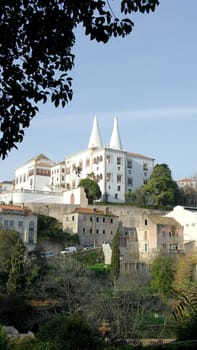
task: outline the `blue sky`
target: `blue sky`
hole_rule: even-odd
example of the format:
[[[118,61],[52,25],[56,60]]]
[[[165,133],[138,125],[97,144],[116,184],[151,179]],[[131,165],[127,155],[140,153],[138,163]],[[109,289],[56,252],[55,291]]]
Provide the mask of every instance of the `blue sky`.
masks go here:
[[[107,44],[100,44],[90,41],[84,34],[82,29],[78,30],[75,48],[75,67],[71,74],[73,78],[73,99],[66,108],[55,108],[49,103],[40,107],[40,112],[33,120],[30,128],[26,130],[24,141],[18,145],[18,151],[13,150],[5,160],[0,160],[0,181],[14,179],[14,169],[38,154],[43,153],[56,162],[62,161],[67,155],[72,154],[87,148],[94,117],[96,114],[99,124],[103,142],[107,145],[110,139],[113,126],[113,119],[117,116],[123,148],[128,151],[139,153],[155,158],[155,163],[167,163],[172,171],[172,175],[175,180],[191,176],[197,173],[197,167],[195,153],[197,146],[197,48],[196,44],[197,24],[196,18],[197,8],[197,0],[160,0],[160,5],[154,13],[148,15],[144,14],[134,14],[132,18],[135,24],[134,30],[129,37],[122,39],[113,39]],[[116,1],[111,1],[112,7],[116,13]]]

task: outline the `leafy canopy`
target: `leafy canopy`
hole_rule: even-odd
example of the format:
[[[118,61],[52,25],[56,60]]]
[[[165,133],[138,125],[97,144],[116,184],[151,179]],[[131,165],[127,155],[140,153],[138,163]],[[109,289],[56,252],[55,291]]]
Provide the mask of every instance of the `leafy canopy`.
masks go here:
[[[144,187],[144,192],[150,197],[151,201],[154,205],[158,207],[163,206],[173,206],[179,203],[179,191],[177,183],[172,179],[171,171],[168,166],[167,164],[157,164],[154,168],[150,178],[148,182]]]
[[[152,289],[164,296],[169,296],[173,289],[173,283],[175,272],[175,265],[173,260],[171,256],[162,252],[155,257],[151,269],[153,277],[151,284]]]
[[[79,187],[83,187],[85,192],[88,199],[89,204],[90,204],[94,201],[92,200],[100,199],[102,194],[99,186],[96,181],[93,180],[89,178],[84,179],[80,180],[79,185]]]
[[[84,28],[85,34],[92,40],[105,43],[112,37],[124,37],[131,33],[134,23],[128,18],[119,18],[115,16],[108,0],[75,0],[71,1],[65,0],[1,0],[0,15],[0,74],[1,78],[0,87],[0,156],[4,159],[12,148],[17,148],[16,143],[22,142],[24,135],[24,129],[29,127],[32,119],[38,111],[38,102],[46,103],[49,99],[56,107],[60,104],[64,107],[72,98],[71,77],[67,74],[74,67],[74,57],[72,50],[75,40],[75,29],[80,23]],[[133,12],[147,12],[154,11],[159,2],[158,0],[120,0],[120,13],[124,16]]]

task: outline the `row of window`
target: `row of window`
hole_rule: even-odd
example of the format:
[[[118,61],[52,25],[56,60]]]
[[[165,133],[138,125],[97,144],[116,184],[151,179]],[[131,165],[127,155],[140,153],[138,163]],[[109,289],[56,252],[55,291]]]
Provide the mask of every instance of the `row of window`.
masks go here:
[[[88,234],[92,234],[93,233],[93,229],[92,228],[88,229],[87,228],[83,228],[82,230],[83,234],[88,233]],[[101,234],[106,234],[106,231],[104,230],[100,230],[99,232],[99,229],[96,229],[95,233],[96,231],[96,234],[103,233]],[[110,234],[113,235],[113,233],[111,230]]]
[[[106,222],[106,218],[104,217],[91,217],[93,216],[88,217],[84,215],[83,217],[83,221],[87,221],[87,219],[91,222],[95,221],[96,218],[96,222],[101,222],[105,223]],[[109,218],[109,222],[111,223],[115,222],[113,220],[113,218]],[[75,221],[75,216],[73,215],[71,219],[71,221]],[[66,219],[65,219],[67,223],[69,220],[69,216],[66,216]]]
[[[54,169],[51,171],[51,174],[54,175],[59,174],[61,169],[61,173],[65,173],[65,168],[62,167],[60,170],[60,168]]]

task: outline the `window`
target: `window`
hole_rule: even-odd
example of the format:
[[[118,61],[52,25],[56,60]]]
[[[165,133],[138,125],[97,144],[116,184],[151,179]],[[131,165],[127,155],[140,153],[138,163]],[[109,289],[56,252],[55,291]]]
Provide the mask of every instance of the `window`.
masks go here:
[[[83,228],[83,232],[84,234],[86,230],[84,229],[86,228]]]
[[[4,227],[6,227],[7,229],[8,225],[8,220],[4,220]]]
[[[112,174],[111,173],[107,173],[106,176],[106,181],[112,181]]]
[[[109,155],[106,156],[106,161],[107,163],[111,163],[111,156]]]
[[[132,160],[128,159],[127,162],[127,168],[131,169],[132,167]]]
[[[115,193],[115,199],[118,199],[118,195],[119,194]]]
[[[34,230],[35,230],[34,226],[34,222],[32,221],[30,221],[29,224],[29,242],[30,244],[34,243]]]
[[[117,191],[121,192],[119,191],[121,191],[121,186],[117,186]]]
[[[14,226],[14,220],[10,220],[9,224],[10,228],[12,228],[13,230]]]
[[[93,220],[92,216],[91,218],[90,216],[90,222],[94,221]]]
[[[117,182],[121,182],[122,176],[121,175],[117,175]]]
[[[148,250],[148,243],[145,243],[144,246],[144,252],[146,252],[147,254]]]
[[[148,225],[148,221],[149,220],[145,219],[144,224],[147,225]]]
[[[121,165],[121,157],[117,157],[117,165]]]
[[[92,228],[90,228],[90,234],[92,234]]]
[[[99,234],[99,229],[96,229],[96,233]]]
[[[113,223],[113,218],[111,218],[110,221],[110,223]]]
[[[72,215],[72,221],[76,220],[75,219],[74,215],[73,217]]]
[[[103,234],[105,234],[105,230],[103,230]]]
[[[96,221],[97,222],[99,222],[99,218],[97,216]]]
[[[133,185],[133,179],[129,177],[128,180],[128,185],[131,186]]]
[[[18,226],[19,230],[21,228],[23,228],[23,221],[18,221]]]
[[[105,218],[103,218],[103,224],[105,222]]]

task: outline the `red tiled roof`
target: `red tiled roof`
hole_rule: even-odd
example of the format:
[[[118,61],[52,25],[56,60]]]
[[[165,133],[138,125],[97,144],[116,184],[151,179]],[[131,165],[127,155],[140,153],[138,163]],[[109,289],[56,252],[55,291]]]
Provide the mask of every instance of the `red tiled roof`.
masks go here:
[[[76,207],[75,212],[83,214],[89,214],[104,215],[117,216],[112,213],[113,212],[98,209],[96,208],[85,208],[79,207],[81,208],[77,208]]]
[[[4,210],[15,211],[21,211],[19,212],[25,211],[27,214],[27,212],[30,213],[33,211],[27,207],[20,206],[14,205],[12,205],[0,204],[0,211]]]

